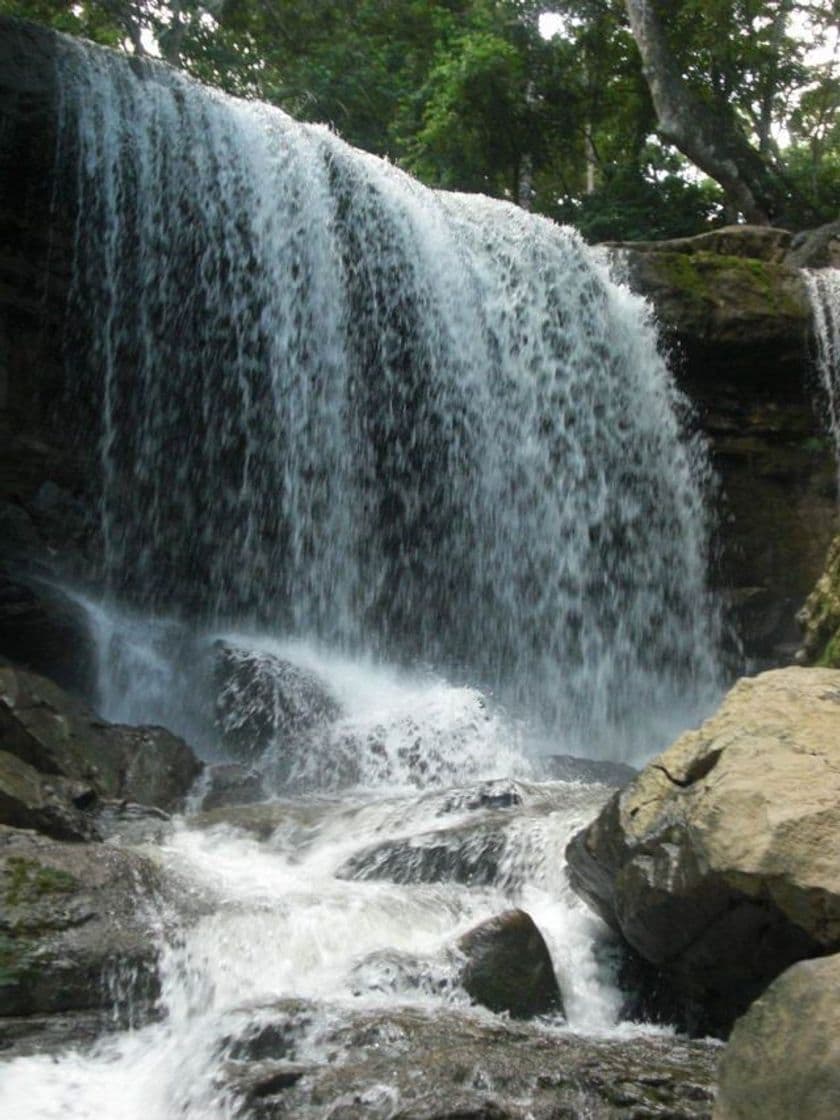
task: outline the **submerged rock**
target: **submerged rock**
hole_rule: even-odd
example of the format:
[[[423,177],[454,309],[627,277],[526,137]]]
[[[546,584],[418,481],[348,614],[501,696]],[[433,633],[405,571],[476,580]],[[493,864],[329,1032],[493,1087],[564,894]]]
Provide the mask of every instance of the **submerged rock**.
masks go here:
[[[352,1011],[289,1000],[254,1012],[260,1021],[229,1040],[230,1060],[219,1065],[218,1088],[232,1093],[244,1120],[314,1120],[328,1115],[333,1120],[554,1120],[590,1117],[630,1120],[665,1117],[671,1120],[710,1120],[716,1048],[706,1044],[643,1036],[619,1040],[600,1040],[544,1030],[540,1025],[488,1020],[458,1009],[429,1010],[410,1008]]]
[[[276,756],[275,761],[282,764],[284,755],[315,728],[328,724],[340,716],[340,707],[323,682],[313,673],[267,652],[242,647],[220,641],[215,644],[216,723],[224,746],[236,757],[246,762],[254,761],[270,747]]]
[[[421,992],[434,997],[450,992],[458,985],[458,972],[456,962],[423,958],[394,949],[387,949],[373,952],[364,957],[352,970],[352,991],[358,996],[373,992],[402,995]]]
[[[369,846],[353,854],[336,872],[337,878],[357,880],[385,880],[400,884],[421,883],[456,882],[468,886],[486,886],[499,882],[502,877],[502,858],[506,849],[505,820],[495,816],[450,827],[405,837],[389,839]]]
[[[505,912],[480,924],[459,939],[458,947],[467,960],[461,976],[462,985],[472,999],[495,1012],[507,1012],[514,1018],[529,1018],[540,1014],[564,1013],[562,997],[548,949],[542,935],[530,915],[517,909]]]
[[[695,1030],[725,1030],[774,977],[796,960],[840,948],[840,672],[794,668],[770,672],[738,682],[714,717],[682,737],[623,790],[615,794],[593,823],[572,839],[566,851],[572,885],[640,955],[659,969],[681,995]]]
[[[107,723],[83,702],[74,698],[46,678],[13,667],[0,665],[0,749],[11,753],[45,775],[54,775],[90,786],[98,796],[139,802],[168,810],[177,809],[203,766],[183,740],[160,727],[131,727]]]
[[[205,811],[232,806],[248,805],[264,801],[267,795],[261,774],[255,770],[236,763],[223,763],[205,767],[204,776],[204,793],[201,799],[200,810]]]
[[[840,955],[798,963],[781,975],[736,1024],[720,1064],[718,1096],[714,1112],[714,1120],[789,1120],[796,1116],[812,1120],[835,1120],[840,1114]]]

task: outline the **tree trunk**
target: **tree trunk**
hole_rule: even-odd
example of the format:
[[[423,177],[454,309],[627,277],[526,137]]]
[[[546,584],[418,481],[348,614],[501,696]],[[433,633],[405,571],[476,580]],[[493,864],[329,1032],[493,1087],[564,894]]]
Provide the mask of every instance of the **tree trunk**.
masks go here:
[[[698,99],[684,81],[679,66],[668,45],[660,15],[664,7],[663,0],[624,0],[631,29],[641,56],[643,69],[651,94],[661,137],[673,144],[702,171],[721,185],[728,200],[748,222],[765,225],[786,209],[787,199],[785,188],[746,137],[730,107],[722,102],[713,109]]]

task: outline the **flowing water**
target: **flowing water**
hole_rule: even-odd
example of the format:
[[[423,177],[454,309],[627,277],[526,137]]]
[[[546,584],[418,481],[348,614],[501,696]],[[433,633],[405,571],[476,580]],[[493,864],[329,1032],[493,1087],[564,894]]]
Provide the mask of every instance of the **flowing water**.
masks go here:
[[[431,668],[478,687],[565,737],[581,753],[647,753],[705,706],[717,685],[718,621],[706,587],[708,532],[703,500],[706,466],[701,447],[682,436],[677,395],[644,303],[610,281],[604,263],[572,232],[498,201],[427,190],[388,164],[348,147],[325,128],[298,124],[276,109],[223,98],[159,67],[131,68],[108,54],[68,44],[59,62],[63,90],[59,174],[72,186],[78,225],[68,336],[75,390],[85,384],[101,428],[101,521],[108,587],[149,612],[325,642],[350,653]]]
[[[813,312],[814,331],[816,346],[816,364],[827,406],[828,424],[834,446],[836,462],[840,473],[840,269],[821,269],[804,272]]]
[[[706,457],[682,429],[684,406],[671,381],[646,305],[610,279],[605,262],[573,233],[498,201],[428,191],[388,164],[347,147],[326,128],[299,125],[274,108],[226,99],[150,63],[131,67],[105,52],[66,42],[58,52],[61,124],[56,164],[78,217],[66,343],[77,394],[92,403],[98,429],[105,596],[83,596],[100,649],[100,708],[107,719],[161,723],[185,735],[206,759],[224,759],[229,745],[210,666],[220,647],[235,650],[259,677],[291,664],[329,694],[329,716],[290,741],[276,731],[249,758],[265,775],[267,806],[186,816],[143,850],[210,904],[171,916],[179,936],[162,938],[160,1021],[55,1055],[18,1058],[0,1072],[0,1114],[16,1118],[88,1120],[117,1100],[124,1120],[207,1120],[235,1115],[238,1098],[222,1074],[235,1060],[235,1037],[275,1000],[304,1001],[295,1061],[343,1065],[349,1051],[324,1039],[353,1013],[415,1008],[432,1017],[463,1013],[492,1037],[494,1016],[469,1007],[458,979],[458,935],[514,904],[529,910],[546,937],[563,990],[568,1020],[543,1023],[540,1038],[621,1033],[621,996],[603,949],[608,933],[565,883],[564,845],[610,795],[605,786],[545,781],[539,756],[547,750],[613,759],[647,757],[713,702],[719,683],[717,610],[707,590]],[[343,1112],[333,1097],[311,1116],[398,1116],[401,1096],[396,1072]],[[422,871],[434,848],[437,874]]]

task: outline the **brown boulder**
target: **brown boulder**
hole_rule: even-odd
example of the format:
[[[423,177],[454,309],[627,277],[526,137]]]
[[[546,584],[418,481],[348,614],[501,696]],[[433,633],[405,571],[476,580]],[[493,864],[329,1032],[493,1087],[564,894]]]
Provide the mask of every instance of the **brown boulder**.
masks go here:
[[[777,974],[797,960],[840,948],[840,674],[831,670],[790,668],[739,681],[716,714],[697,730],[686,733],[611,800],[592,824],[569,843],[567,854],[572,885],[632,947],[667,977],[695,1016],[695,1028],[725,1030]]]
[[[182,739],[159,727],[131,727],[106,723],[84,704],[47,679],[7,665],[0,665],[0,750],[11,753],[45,775],[54,775],[89,785],[101,797],[137,801],[171,811],[178,808],[203,766]]]
[[[718,1096],[713,1120],[789,1120],[796,1116],[812,1120],[835,1120],[840,1114],[840,955],[798,963],[777,979],[736,1024],[720,1064]]]
[[[458,948],[467,958],[461,977],[461,984],[474,1001],[497,1013],[506,1012],[513,1018],[529,1018],[537,1015],[563,1012],[563,1002],[548,948],[531,916],[520,909],[505,912],[478,925],[460,938]]]

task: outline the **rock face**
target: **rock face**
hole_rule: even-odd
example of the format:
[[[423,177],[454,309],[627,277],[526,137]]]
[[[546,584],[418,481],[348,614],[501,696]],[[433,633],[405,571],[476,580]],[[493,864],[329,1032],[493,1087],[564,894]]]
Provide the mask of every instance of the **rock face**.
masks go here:
[[[66,844],[0,826],[0,1016],[22,1016],[110,1007],[115,994],[121,991],[124,1012],[133,1002],[142,1005],[147,1013],[157,990],[156,966],[159,947],[157,912],[161,888],[160,875],[151,863],[137,855],[106,845]]]
[[[840,268],[840,219],[815,229],[798,234],[792,239],[791,246],[786,258],[789,265],[800,268]]]
[[[467,958],[460,982],[472,999],[495,1012],[508,1012],[512,1018],[526,1018],[554,1012],[563,1013],[563,1002],[549,952],[542,935],[530,916],[522,910],[510,910],[481,924],[462,936],[457,945]]]
[[[723,229],[696,237],[656,243],[631,243],[623,246],[632,285],[651,297],[664,324],[684,342],[710,351],[725,350],[728,357],[733,349],[742,358],[756,345],[769,354],[776,347],[775,359],[794,367],[800,363],[809,335],[811,316],[807,293],[798,270],[785,263],[784,255],[791,238],[787,231],[746,226]]]
[[[779,977],[736,1025],[719,1067],[719,1087],[713,1120],[789,1120],[793,1117],[806,1117],[810,1120],[835,1120],[840,1114],[840,955],[800,963]]]
[[[692,238],[656,243],[632,243],[619,247],[631,286],[651,300],[670,347],[677,382],[692,402],[695,423],[708,438],[718,483],[714,501],[717,514],[719,565],[714,577],[727,594],[731,612],[748,656],[775,662],[790,660],[799,641],[794,615],[815,582],[837,521],[835,463],[812,370],[812,313],[788,232],[750,227],[733,227]]]
[[[44,775],[56,776],[89,786],[98,797],[125,799],[172,810],[178,807],[203,766],[185,742],[162,728],[113,725],[101,720],[92,710],[43,677],[0,664],[0,749],[15,756]]]
[[[825,667],[840,668],[840,536],[836,536],[832,542],[825,561],[825,568],[798,615],[797,620],[803,628],[802,646],[797,655],[797,660],[806,664],[817,664]]]
[[[571,884],[643,958],[659,968],[679,993],[697,1029],[725,1030],[774,977],[796,960],[840,949],[840,674],[831,670],[790,668],[739,681],[716,714],[698,730],[687,733],[609,801],[596,820],[570,842],[567,852]]]
[[[57,589],[30,579],[16,578],[0,567],[0,655],[38,673],[44,674],[61,686],[87,698],[93,698],[96,678],[96,652],[83,609]]]

